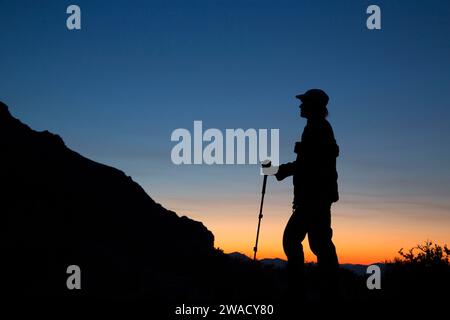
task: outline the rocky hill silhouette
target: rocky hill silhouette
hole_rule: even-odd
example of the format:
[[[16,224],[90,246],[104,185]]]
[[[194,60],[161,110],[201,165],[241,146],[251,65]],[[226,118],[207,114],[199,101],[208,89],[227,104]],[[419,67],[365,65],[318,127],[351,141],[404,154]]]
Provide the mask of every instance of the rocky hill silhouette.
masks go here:
[[[2,255],[1,270],[7,281],[2,291],[18,295],[83,295],[105,297],[140,296],[171,288],[171,281],[190,271],[197,264],[214,254],[214,236],[202,223],[182,217],[156,203],[136,182],[119,170],[90,160],[69,149],[60,137],[47,131],[37,132],[13,117],[5,104],[0,103],[0,203],[1,221],[0,243]],[[69,291],[66,286],[66,268],[70,265],[79,265],[82,273],[82,290]]]

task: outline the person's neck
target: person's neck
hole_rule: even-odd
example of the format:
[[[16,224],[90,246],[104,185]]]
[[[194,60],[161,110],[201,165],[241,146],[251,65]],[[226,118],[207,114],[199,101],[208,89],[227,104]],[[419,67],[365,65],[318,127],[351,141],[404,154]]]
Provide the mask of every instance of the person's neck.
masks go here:
[[[307,121],[308,124],[315,123],[317,123],[325,119],[318,117],[310,117],[312,118],[308,118]]]

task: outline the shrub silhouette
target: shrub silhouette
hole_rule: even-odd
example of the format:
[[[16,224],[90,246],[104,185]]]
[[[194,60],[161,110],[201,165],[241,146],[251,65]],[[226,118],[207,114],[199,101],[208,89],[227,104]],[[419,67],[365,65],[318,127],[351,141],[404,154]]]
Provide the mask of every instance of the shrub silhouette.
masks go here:
[[[396,258],[393,263],[402,264],[408,264],[419,265],[427,267],[440,266],[449,266],[450,262],[450,249],[448,249],[447,245],[441,246],[428,240],[422,245],[418,244],[417,246],[410,249],[405,253],[403,250],[403,248],[399,250],[400,258]]]
[[[387,296],[391,299],[400,300],[422,299],[447,300],[449,297],[448,289],[450,284],[450,251],[446,245],[440,245],[428,240],[404,252],[403,248],[399,250],[400,257],[396,257],[393,261],[386,262],[386,271],[384,279]]]

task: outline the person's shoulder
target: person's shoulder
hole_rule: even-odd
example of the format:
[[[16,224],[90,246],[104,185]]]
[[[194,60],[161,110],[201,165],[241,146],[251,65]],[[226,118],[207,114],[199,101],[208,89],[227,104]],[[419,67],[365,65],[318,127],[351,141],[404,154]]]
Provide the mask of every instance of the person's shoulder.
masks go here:
[[[334,134],[332,126],[329,122],[328,120],[324,119],[319,119],[321,120],[309,121],[305,127],[305,131],[312,132],[323,135],[323,134],[330,135],[334,136]]]
[[[324,119],[321,125],[322,127],[322,131],[325,132],[326,136],[332,137],[334,140],[334,132],[332,126],[328,120]]]
[[[333,129],[332,126],[328,120],[326,119],[324,119],[322,124],[326,129],[331,131],[332,133]]]
[[[328,128],[332,129],[332,127],[330,123],[327,119],[323,119],[323,121],[321,121],[322,125]]]

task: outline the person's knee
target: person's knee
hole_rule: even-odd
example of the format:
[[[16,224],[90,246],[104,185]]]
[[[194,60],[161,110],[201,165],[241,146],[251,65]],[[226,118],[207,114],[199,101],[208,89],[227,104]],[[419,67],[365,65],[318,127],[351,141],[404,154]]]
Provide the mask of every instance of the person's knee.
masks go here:
[[[283,237],[283,248],[285,253],[289,260],[290,259],[297,257],[301,257],[303,254],[303,246],[301,243],[300,239],[289,234],[290,233],[285,233]]]
[[[320,246],[317,242],[313,241],[310,240],[312,239],[309,240],[310,248],[313,254],[317,256],[319,255],[321,251]]]
[[[288,258],[292,258],[296,256],[301,256],[303,253],[303,247],[301,243],[300,242],[290,241],[289,242],[289,238],[287,241],[283,241],[283,248],[285,253]]]
[[[324,235],[316,231],[311,231],[308,236],[309,243],[311,251],[317,256],[323,251],[324,244],[323,243],[325,239],[324,240]]]
[[[331,256],[335,255],[335,247],[331,239],[327,238],[314,237],[310,237],[309,240],[311,250],[318,258],[323,257],[325,258]]]

